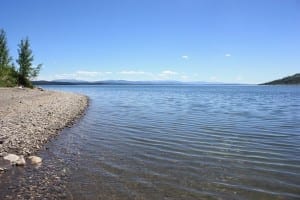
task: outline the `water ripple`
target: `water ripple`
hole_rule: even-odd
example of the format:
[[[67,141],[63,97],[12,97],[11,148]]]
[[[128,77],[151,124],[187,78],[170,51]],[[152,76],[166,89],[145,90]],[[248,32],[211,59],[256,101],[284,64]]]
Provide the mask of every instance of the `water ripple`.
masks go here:
[[[56,142],[51,143],[53,151],[70,165],[71,171],[71,181],[68,186],[77,199],[89,199],[91,194],[101,199],[300,199],[300,193],[300,87],[232,86],[96,86],[67,86],[50,88],[86,93],[91,99],[91,105],[85,117],[74,127],[65,131]]]

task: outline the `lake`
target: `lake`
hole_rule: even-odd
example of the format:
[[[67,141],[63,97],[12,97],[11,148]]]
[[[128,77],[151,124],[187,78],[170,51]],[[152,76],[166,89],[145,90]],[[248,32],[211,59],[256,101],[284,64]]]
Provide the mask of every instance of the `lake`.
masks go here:
[[[203,85],[104,85],[102,86],[44,86],[48,89],[67,91],[86,94],[90,99],[90,105],[84,117],[77,122],[73,127],[64,129],[58,137],[47,145],[48,150],[40,153],[49,159],[60,160],[67,169],[68,173],[67,189],[74,199],[217,199],[300,199],[300,86]]]

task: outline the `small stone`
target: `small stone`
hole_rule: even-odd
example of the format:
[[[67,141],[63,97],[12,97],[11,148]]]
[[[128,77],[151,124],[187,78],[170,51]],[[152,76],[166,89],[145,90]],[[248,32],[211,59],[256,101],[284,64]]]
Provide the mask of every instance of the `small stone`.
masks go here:
[[[4,157],[4,156],[8,155],[7,152],[1,152],[0,155],[0,157]]]
[[[6,171],[6,169],[1,167],[0,168],[0,172],[2,172]]]
[[[42,158],[41,158],[37,156],[29,156],[28,158],[30,159],[32,164],[40,164],[42,162]]]
[[[19,156],[18,156],[14,154],[10,154],[6,155],[4,158],[3,156],[4,160],[6,160],[10,161],[11,164],[17,164],[15,163],[19,160]]]
[[[38,90],[43,91],[44,91],[44,89],[40,87],[37,87]]]
[[[23,166],[27,163],[26,162],[23,155],[22,155],[18,157],[20,158],[16,161],[16,165],[19,166]]]

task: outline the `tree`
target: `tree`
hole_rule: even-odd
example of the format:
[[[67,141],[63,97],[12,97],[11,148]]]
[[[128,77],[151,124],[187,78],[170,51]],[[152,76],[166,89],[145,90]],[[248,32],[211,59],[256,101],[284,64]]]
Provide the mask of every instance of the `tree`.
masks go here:
[[[2,28],[0,31],[0,69],[2,69],[6,67],[10,64],[11,60],[11,58],[9,56],[9,51],[7,45],[7,40],[5,31]]]
[[[19,85],[22,85],[26,87],[33,87],[31,81],[34,78],[38,76],[40,70],[42,65],[40,63],[37,67],[33,67],[32,61],[33,63],[34,58],[32,54],[32,50],[30,48],[29,40],[27,37],[25,40],[21,40],[20,44],[17,46],[19,47],[18,52],[18,59],[16,60],[19,65],[18,76],[18,81]]]
[[[7,40],[5,31],[2,29],[0,29],[0,86],[14,86],[16,83],[16,71],[12,64],[11,63],[12,60],[10,56],[9,55],[9,51],[7,45]]]

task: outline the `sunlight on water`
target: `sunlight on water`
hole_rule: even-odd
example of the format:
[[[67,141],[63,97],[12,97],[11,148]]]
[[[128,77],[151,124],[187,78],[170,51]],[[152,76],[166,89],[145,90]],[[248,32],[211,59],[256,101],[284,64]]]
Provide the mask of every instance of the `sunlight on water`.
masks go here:
[[[69,168],[70,181],[68,183],[68,188],[75,199],[89,199],[93,198],[112,199],[206,199],[212,198],[237,199],[300,199],[300,88],[291,86],[130,86],[53,86],[48,89],[52,89],[84,93],[90,97],[90,105],[85,116],[77,125],[70,129],[65,129],[58,139],[49,144],[49,152],[63,160]]]

